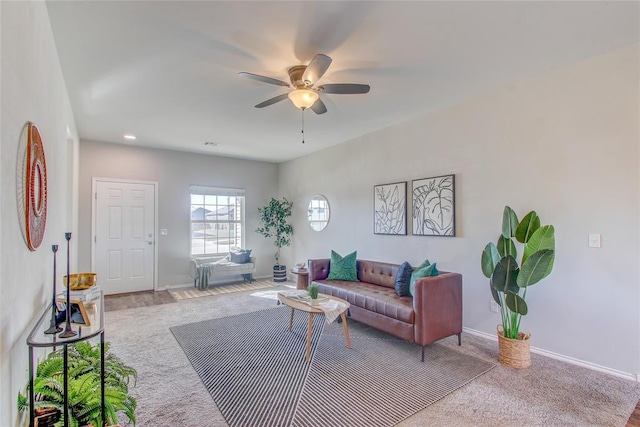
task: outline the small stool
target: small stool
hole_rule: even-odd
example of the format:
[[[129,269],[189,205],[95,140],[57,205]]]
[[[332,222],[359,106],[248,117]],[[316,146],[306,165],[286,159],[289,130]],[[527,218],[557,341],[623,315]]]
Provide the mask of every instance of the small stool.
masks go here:
[[[297,275],[297,282],[296,289],[306,289],[308,286],[308,274],[309,276],[308,270],[298,270],[297,272],[292,270],[291,273]]]

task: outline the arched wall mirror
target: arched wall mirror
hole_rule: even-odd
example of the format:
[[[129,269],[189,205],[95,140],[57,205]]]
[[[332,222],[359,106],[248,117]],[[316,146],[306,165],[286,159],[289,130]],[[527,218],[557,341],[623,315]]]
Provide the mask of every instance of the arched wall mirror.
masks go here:
[[[330,216],[330,208],[327,199],[321,195],[316,195],[310,200],[308,207],[308,220],[312,229],[316,231],[321,231],[325,229],[328,224]]]

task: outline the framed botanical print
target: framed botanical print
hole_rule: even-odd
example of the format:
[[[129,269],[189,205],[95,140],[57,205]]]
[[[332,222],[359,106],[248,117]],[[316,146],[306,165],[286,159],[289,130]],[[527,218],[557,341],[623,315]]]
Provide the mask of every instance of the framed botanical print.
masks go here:
[[[412,206],[413,234],[427,236],[444,236],[451,237],[455,236],[455,174],[415,180],[412,181]]]
[[[407,235],[407,202],[407,196],[406,195],[407,181],[397,183],[377,185],[374,186],[374,234],[397,235]]]

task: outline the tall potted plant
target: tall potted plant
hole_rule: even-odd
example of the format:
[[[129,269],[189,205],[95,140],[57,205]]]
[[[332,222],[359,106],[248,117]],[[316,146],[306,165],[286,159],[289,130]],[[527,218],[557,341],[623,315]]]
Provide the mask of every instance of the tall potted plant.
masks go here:
[[[257,209],[259,210],[261,226],[256,229],[256,232],[267,238],[274,238],[274,244],[277,248],[275,256],[276,263],[273,268],[273,280],[276,282],[282,282],[287,281],[286,266],[279,263],[280,259],[280,249],[284,246],[289,246],[291,237],[293,233],[293,227],[287,222],[292,213],[292,205],[294,204],[283,197],[280,201],[272,197],[270,201],[266,206]]]
[[[521,317],[528,313],[526,298],[528,287],[540,281],[551,273],[555,256],[555,244],[554,227],[550,225],[541,226],[540,219],[535,211],[531,211],[519,222],[516,213],[507,205],[503,211],[502,230],[496,245],[492,242],[486,245],[482,254],[481,263],[483,274],[490,279],[490,288],[493,298],[499,306],[502,320],[502,331],[498,324],[499,362],[522,369],[530,365],[530,334],[520,332]],[[520,262],[517,261],[518,253],[514,239],[522,245],[522,256]]]

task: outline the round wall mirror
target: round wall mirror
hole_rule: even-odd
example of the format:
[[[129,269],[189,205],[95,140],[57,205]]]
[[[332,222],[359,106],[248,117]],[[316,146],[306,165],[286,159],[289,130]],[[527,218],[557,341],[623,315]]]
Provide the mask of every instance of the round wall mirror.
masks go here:
[[[321,195],[316,195],[310,200],[308,207],[308,220],[312,229],[316,231],[321,231],[325,229],[328,224],[330,216],[330,208],[327,199]]]

